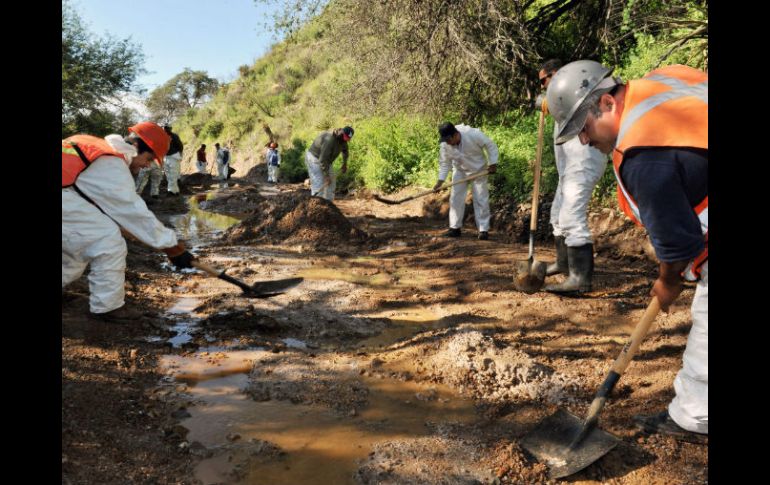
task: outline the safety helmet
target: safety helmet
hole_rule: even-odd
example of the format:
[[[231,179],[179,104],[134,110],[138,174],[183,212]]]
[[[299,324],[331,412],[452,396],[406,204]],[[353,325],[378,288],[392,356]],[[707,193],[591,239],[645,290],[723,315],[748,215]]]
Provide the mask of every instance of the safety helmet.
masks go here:
[[[146,143],[153,151],[159,164],[163,164],[163,159],[168,151],[171,139],[169,135],[158,125],[152,122],[146,121],[137,124],[128,128],[129,131],[134,133]]]
[[[612,70],[595,61],[589,60],[579,60],[567,64],[559,69],[551,79],[546,95],[548,110],[554,118],[559,128],[555,143],[560,144],[567,141],[579,133],[583,128],[588,113],[587,109],[580,109],[583,102],[589,94],[599,89],[614,87],[620,81],[611,77]]]
[[[275,142],[271,142],[269,145],[270,148],[277,148],[278,146],[279,145]]]
[[[348,126],[347,126],[342,129],[343,134],[343,138],[345,141],[349,141],[353,136],[354,135],[354,131],[352,127]]]

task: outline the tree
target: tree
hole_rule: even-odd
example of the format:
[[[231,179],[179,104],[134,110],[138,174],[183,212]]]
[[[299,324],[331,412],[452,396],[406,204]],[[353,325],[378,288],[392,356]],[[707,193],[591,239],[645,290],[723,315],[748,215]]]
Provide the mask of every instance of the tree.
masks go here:
[[[134,44],[128,39],[118,40],[108,35],[103,38],[96,38],[86,29],[81,19],[68,2],[64,0],[62,4],[62,137],[86,131],[95,135],[101,135],[125,129],[112,124],[120,121],[121,117],[113,112],[123,109],[115,100],[132,88],[137,77],[145,72],[143,68],[144,56],[139,46]]]
[[[217,80],[209,77],[205,71],[196,71],[185,67],[184,71],[174,76],[161,86],[152,91],[147,100],[146,104],[154,119],[164,123],[169,123],[191,109],[199,107],[205,103],[212,95],[216,93],[220,86]]]

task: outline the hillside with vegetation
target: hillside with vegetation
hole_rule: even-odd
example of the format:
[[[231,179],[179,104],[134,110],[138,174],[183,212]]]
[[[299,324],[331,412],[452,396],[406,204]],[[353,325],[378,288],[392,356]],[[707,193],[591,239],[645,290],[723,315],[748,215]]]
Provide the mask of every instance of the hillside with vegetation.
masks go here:
[[[449,9],[447,2],[432,6],[416,0],[374,1],[333,0],[317,15],[293,31],[254,64],[241,66],[239,78],[222,86],[207,105],[189,110],[174,123],[188,147],[221,142],[232,144],[237,168],[247,171],[260,162],[268,137],[263,125],[268,125],[280,144],[283,157],[282,176],[289,181],[302,181],[307,177],[303,161],[304,151],[319,132],[349,124],[355,127],[348,173],[340,176],[339,188],[362,187],[389,192],[411,184],[431,187],[437,175],[438,149],[436,126],[444,120],[480,127],[500,147],[500,170],[492,182],[492,197],[511,196],[517,200],[528,197],[533,179],[530,164],[535,155],[538,114],[533,105],[539,90],[537,72],[542,61],[556,56],[566,61],[584,58],[600,60],[625,79],[637,77],[658,66],[680,63],[707,70],[707,1],[598,0],[586,1],[544,0],[518,2],[469,0]],[[557,180],[552,147],[552,122],[547,122],[543,165],[542,193],[554,191]],[[604,199],[615,191],[609,168],[594,195]],[[193,150],[186,150],[186,170],[191,170]],[[285,7],[284,18],[292,17],[292,7]]]

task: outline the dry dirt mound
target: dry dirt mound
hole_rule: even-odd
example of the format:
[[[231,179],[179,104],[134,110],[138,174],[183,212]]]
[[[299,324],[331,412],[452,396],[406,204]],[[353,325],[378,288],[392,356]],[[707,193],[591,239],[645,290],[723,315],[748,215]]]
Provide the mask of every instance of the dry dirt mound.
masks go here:
[[[370,236],[353,226],[333,203],[318,197],[312,197],[306,193],[294,193],[286,195],[280,195],[266,199],[257,207],[255,216],[245,219],[242,223],[227,230],[223,236],[224,244],[236,244],[266,242],[277,244],[304,244],[317,249],[349,244],[359,244],[365,242]]]
[[[182,185],[189,187],[195,186],[199,186],[207,188],[215,182],[211,174],[195,173],[180,176],[179,183]]]
[[[456,329],[450,329],[445,332],[454,335],[443,338],[440,345],[431,353],[416,354],[412,357],[431,379],[443,382],[474,398],[492,403],[504,403],[537,400],[553,403],[561,403],[572,400],[578,385],[573,379],[554,371],[550,368],[537,362],[528,354],[512,346],[508,346],[478,331],[469,331],[461,326]]]

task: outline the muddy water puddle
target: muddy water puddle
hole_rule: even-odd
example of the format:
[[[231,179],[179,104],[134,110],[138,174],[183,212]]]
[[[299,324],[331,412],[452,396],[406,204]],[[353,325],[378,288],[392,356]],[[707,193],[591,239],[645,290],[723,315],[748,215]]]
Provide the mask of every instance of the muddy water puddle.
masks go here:
[[[225,230],[240,222],[242,218],[235,217],[208,211],[201,209],[199,205],[198,198],[194,196],[189,198],[187,202],[190,210],[185,214],[169,216],[167,221],[174,226],[179,236],[188,243],[188,246],[198,246],[209,241],[212,235]]]
[[[249,384],[247,374],[253,362],[264,350],[239,351],[199,352],[191,356],[167,356],[161,364],[177,379],[189,384],[188,392],[197,404],[187,409],[192,416],[180,423],[190,431],[186,438],[190,443],[199,442],[214,454],[201,461],[195,469],[195,476],[205,484],[225,483],[254,484],[351,484],[359,462],[370,453],[375,443],[392,440],[423,436],[432,433],[425,423],[446,422],[471,422],[476,419],[473,402],[454,395],[447,387],[362,376],[361,380],[369,389],[369,404],[355,416],[341,416],[324,407],[279,401],[255,402],[241,391]],[[255,444],[268,442],[274,452],[265,454],[263,446],[255,449]]]

